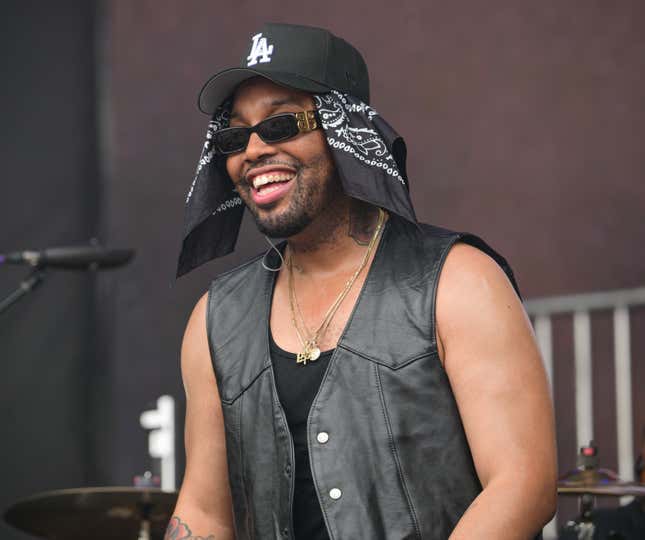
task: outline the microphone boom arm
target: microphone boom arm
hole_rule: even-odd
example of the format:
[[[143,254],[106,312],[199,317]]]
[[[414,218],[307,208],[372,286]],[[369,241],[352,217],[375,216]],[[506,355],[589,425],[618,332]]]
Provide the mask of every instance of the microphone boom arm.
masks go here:
[[[42,268],[36,267],[19,283],[18,288],[11,293],[0,302],[0,314],[4,312],[21,298],[36,288],[44,280],[45,272]]]
[[[89,246],[74,246],[50,248],[40,251],[26,251],[0,254],[0,264],[28,264],[33,270],[21,282],[17,289],[0,301],[0,314],[38,286],[44,278],[46,268],[52,268],[66,270],[90,270],[111,269],[127,264],[132,258],[135,250],[129,249],[108,249],[93,243]]]

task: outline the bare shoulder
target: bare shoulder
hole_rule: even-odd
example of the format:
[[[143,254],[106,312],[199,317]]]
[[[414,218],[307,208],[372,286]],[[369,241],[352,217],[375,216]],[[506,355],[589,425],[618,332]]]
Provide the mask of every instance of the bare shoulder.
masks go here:
[[[440,276],[439,287],[454,296],[462,296],[467,298],[473,293],[479,294],[508,292],[511,297],[518,298],[511,283],[506,274],[497,262],[481,250],[471,245],[460,242],[452,247],[448,254]]]
[[[206,312],[208,300],[208,291],[199,298],[192,311],[187,324],[184,339],[183,345],[189,345],[198,337],[206,337]]]
[[[439,278],[436,309],[437,337],[441,359],[445,363],[447,342],[462,338],[469,329],[481,335],[499,335],[501,330],[527,332],[528,328],[528,321],[521,302],[508,277],[498,263],[480,249],[464,243],[456,243],[449,252]]]
[[[490,509],[514,505],[521,521],[509,513],[500,512],[495,523],[480,537],[499,538],[499,529],[519,531],[522,527],[535,530],[549,519],[555,507],[557,473],[553,416],[547,380],[532,329],[521,302],[505,272],[491,257],[474,247],[457,243],[448,254],[438,284],[436,316],[441,358],[457,405],[477,473],[484,490],[479,500],[480,506],[471,506],[454,532],[454,538],[471,538],[473,530],[482,531]]]
[[[201,377],[206,377],[207,381],[214,378],[213,372],[210,360],[210,354],[207,333],[206,318],[208,299],[208,293],[204,293],[196,304],[189,318],[184,335],[181,351],[181,359],[182,375],[188,399],[190,381],[198,382]]]

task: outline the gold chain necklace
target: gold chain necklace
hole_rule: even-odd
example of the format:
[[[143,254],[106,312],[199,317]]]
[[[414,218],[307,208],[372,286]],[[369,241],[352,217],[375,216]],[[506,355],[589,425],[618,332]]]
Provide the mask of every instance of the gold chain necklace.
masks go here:
[[[327,311],[321,323],[315,332],[311,332],[306,325],[296,296],[293,278],[293,263],[291,249],[287,261],[289,294],[289,298],[292,322],[303,348],[301,352],[297,354],[297,362],[304,365],[308,362],[317,360],[321,353],[318,343],[327,330],[335,314],[360,274],[365,267],[374,248],[383,226],[385,219],[385,212],[379,208],[379,216],[376,228],[371,238],[362,260],[352,276],[348,279],[340,293]]]

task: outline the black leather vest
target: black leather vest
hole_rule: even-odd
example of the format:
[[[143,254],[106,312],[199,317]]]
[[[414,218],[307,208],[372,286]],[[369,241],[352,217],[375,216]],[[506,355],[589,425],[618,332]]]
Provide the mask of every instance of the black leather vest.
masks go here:
[[[308,441],[312,474],[330,538],[346,540],[446,539],[468,506],[481,490],[449,381],[439,359],[435,337],[435,296],[439,272],[451,246],[459,239],[477,246],[496,258],[514,283],[509,266],[479,238],[426,225],[414,226],[393,215],[386,225],[379,248],[353,312],[335,350],[308,416]],[[277,396],[269,350],[268,324],[274,275],[262,268],[258,258],[215,279],[210,289],[207,322],[211,354],[223,407],[230,484],[233,501],[237,539],[292,539],[293,448],[286,420]]]

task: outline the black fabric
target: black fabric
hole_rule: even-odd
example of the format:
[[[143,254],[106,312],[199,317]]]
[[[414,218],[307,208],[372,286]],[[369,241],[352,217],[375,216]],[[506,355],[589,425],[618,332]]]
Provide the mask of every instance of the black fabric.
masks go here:
[[[335,91],[313,97],[339,174],[345,191],[348,195],[385,209],[413,223],[417,221],[409,193],[406,172],[406,146],[402,137],[372,108],[355,97]]]
[[[246,78],[261,75],[279,84],[313,93],[326,92],[333,89],[355,95],[365,102],[369,104],[369,79],[367,67],[361,53],[345,40],[335,36],[326,29],[308,26],[277,23],[266,23],[260,31],[251,36],[249,46],[243,56],[239,67],[230,68],[217,73],[206,82],[198,97],[198,105],[201,111],[211,115],[225,98]]]
[[[295,354],[285,351],[278,346],[270,335],[271,357],[278,396],[285,414],[293,442],[295,463],[294,480],[293,521],[295,540],[329,540],[322,513],[311,474],[307,441],[307,419],[311,406],[319,387],[332,354],[333,350],[322,352],[318,360],[305,365],[297,364]]]
[[[410,197],[405,168],[406,148],[403,138],[372,108],[357,98],[334,90],[329,93],[314,95],[314,102],[344,189],[348,195],[385,209],[416,225],[416,217]],[[225,169],[225,156],[219,155],[213,145],[213,133],[228,126],[231,103],[228,99],[214,114],[208,127],[205,141],[194,178],[186,198],[183,240],[177,267],[178,277],[207,261],[228,254],[235,248],[244,209],[244,205]]]
[[[593,536],[593,540],[641,540],[645,539],[645,512],[639,499],[636,499],[629,504],[615,508],[598,508],[592,512],[592,521],[595,527]],[[575,530],[575,525],[567,525],[561,529],[559,536],[559,540],[578,540],[578,531]]]
[[[593,512],[592,520],[596,527],[594,539],[607,539],[614,538],[617,540],[641,540],[645,539],[645,511],[643,507],[645,503],[640,499],[636,499],[629,504],[615,509],[598,509]]]
[[[481,489],[450,382],[440,362],[435,337],[435,301],[437,284],[443,263],[451,247],[467,235],[427,225],[415,225],[393,214],[388,221],[352,314],[331,357],[307,419],[307,439],[312,477],[330,539],[404,539],[445,540]],[[226,431],[227,457],[237,539],[294,539],[292,524],[294,486],[292,472],[295,462],[290,430],[278,397],[270,356],[269,317],[275,274],[264,270],[261,256],[215,279],[208,293],[207,324],[211,356],[220,395]],[[323,431],[330,435],[326,443],[319,443],[316,435]],[[278,257],[268,254],[266,264],[274,266]]]

